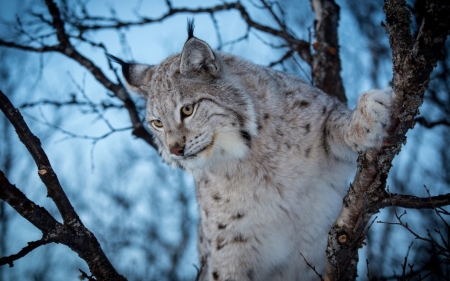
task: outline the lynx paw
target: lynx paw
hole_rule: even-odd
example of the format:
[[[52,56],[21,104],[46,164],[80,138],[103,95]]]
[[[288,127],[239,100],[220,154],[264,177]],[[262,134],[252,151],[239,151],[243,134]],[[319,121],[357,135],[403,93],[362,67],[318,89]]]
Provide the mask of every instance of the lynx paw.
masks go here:
[[[363,94],[359,97],[357,107],[353,113],[351,118],[350,125],[346,133],[345,138],[346,142],[356,151],[362,151],[371,148],[377,148],[381,146],[386,133],[386,128],[390,125],[391,113],[392,91],[391,87],[380,90],[371,90]]]

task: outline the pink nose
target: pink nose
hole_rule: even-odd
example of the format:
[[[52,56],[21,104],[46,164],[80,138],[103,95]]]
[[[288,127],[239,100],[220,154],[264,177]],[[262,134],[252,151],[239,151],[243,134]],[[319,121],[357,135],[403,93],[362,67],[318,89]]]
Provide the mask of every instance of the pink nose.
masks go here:
[[[179,144],[176,144],[175,146],[170,149],[170,153],[178,156],[183,156],[184,152],[184,147],[180,147]]]

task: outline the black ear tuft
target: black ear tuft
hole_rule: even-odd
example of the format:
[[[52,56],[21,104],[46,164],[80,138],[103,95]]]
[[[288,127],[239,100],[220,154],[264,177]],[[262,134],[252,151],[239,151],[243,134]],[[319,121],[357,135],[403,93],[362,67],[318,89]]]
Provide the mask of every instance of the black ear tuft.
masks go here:
[[[122,73],[124,77],[127,81],[130,81],[130,72],[131,64],[126,62],[122,60],[117,57],[107,53],[104,54],[108,57],[108,59],[121,65],[122,69]]]
[[[187,22],[187,27],[188,37],[187,41],[188,40],[194,37],[194,30],[195,26],[194,22],[194,18],[190,18],[190,20],[188,17]]]
[[[124,61],[110,54],[106,53],[105,54],[108,58],[110,60],[114,62],[118,63],[122,66],[129,64]]]
[[[154,72],[155,67],[151,65],[126,62],[110,54],[105,53],[109,60],[116,63],[120,64],[122,69],[122,74],[129,89],[146,97],[148,94],[147,89],[146,91],[145,86],[149,84]]]

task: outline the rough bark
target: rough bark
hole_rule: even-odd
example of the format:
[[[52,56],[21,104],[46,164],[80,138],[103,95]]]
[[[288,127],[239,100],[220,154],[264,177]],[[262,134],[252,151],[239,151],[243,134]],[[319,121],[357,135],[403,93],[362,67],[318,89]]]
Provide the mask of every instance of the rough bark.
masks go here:
[[[344,205],[335,223],[330,231],[328,239],[326,280],[355,280],[357,273],[356,268],[358,261],[358,250],[362,245],[365,229],[372,215],[378,212],[380,207],[389,199],[389,195],[385,190],[386,181],[394,156],[400,152],[401,146],[406,140],[406,132],[414,126],[414,116],[418,114],[418,109],[423,101],[423,96],[428,84],[431,72],[441,57],[445,41],[449,33],[450,25],[448,18],[450,11],[450,3],[446,1],[428,1],[426,7],[417,38],[412,37],[410,31],[410,15],[404,0],[386,0],[384,7],[387,21],[385,25],[393,52],[393,68],[394,72],[393,83],[394,94],[393,103],[392,124],[389,130],[389,136],[386,140],[386,145],[378,151],[372,150],[360,155],[358,162],[358,171],[344,200]]]

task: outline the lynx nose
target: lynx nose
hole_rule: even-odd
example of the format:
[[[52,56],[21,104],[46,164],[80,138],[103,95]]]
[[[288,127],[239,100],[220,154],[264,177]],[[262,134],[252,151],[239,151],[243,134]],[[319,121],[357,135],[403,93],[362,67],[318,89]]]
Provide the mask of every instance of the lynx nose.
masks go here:
[[[170,153],[178,156],[183,156],[184,154],[184,145],[182,148],[178,143],[174,143],[176,144],[171,148],[170,149]]]

